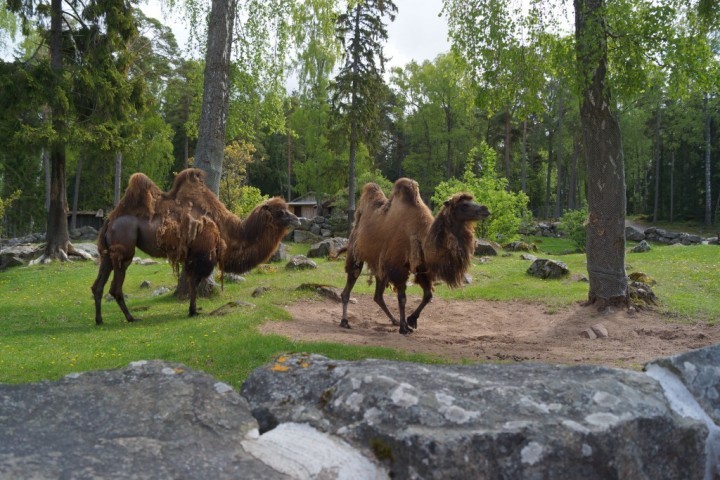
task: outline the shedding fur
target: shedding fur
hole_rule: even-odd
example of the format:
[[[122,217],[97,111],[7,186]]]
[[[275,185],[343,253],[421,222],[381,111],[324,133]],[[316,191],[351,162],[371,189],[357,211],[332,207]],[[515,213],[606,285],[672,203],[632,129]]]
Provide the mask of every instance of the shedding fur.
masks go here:
[[[390,197],[386,198],[379,186],[372,184],[365,184],[355,215],[355,227],[349,238],[345,267],[347,280],[342,296],[343,304],[342,327],[349,328],[347,317],[347,305],[351,291],[365,263],[376,281],[374,299],[394,324],[399,325],[400,333],[408,333],[417,326],[417,320],[422,310],[432,297],[433,281],[442,280],[452,287],[460,285],[469,266],[474,249],[474,223],[490,215],[487,207],[475,203],[472,196],[466,193],[456,194],[445,203],[437,218],[433,218],[432,214],[421,198],[417,182],[406,177],[396,180]],[[423,290],[423,298],[419,306],[409,317],[405,318],[406,284],[411,274]],[[393,286],[397,293],[400,317],[398,322],[390,312],[384,302],[383,293],[387,286]]]
[[[272,255],[287,232],[300,222],[290,211],[282,198],[273,198],[256,207],[244,221],[228,210],[204,183],[204,171],[192,168],[184,170],[177,175],[170,190],[164,193],[142,172],[132,175],[125,193],[118,205],[110,214],[100,231],[98,241],[100,264],[98,275],[92,287],[96,310],[96,324],[102,324],[101,299],[104,287],[111,273],[114,273],[110,293],[116,300],[128,321],[135,320],[126,307],[122,290],[125,274],[137,248],[152,256],[168,258],[177,273],[183,265],[190,292],[190,316],[196,315],[196,292],[199,282],[210,275],[217,265],[221,271],[243,273],[265,261]]]

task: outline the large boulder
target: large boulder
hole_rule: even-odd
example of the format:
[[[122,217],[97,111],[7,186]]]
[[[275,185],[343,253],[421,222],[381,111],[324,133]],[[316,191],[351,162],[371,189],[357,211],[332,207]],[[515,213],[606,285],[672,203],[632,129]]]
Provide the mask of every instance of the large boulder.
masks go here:
[[[136,362],[126,369],[95,372],[69,376],[57,382],[44,382],[26,385],[0,385],[0,478],[93,478],[97,479],[130,478],[249,478],[253,477],[282,478],[280,474],[244,451],[240,444],[256,432],[257,426],[243,398],[230,387],[205,374],[190,370],[181,365],[158,362]]]
[[[371,452],[388,467],[391,477],[436,479],[457,478],[581,478],[585,480],[616,478],[678,479],[702,478],[705,469],[704,452],[707,429],[701,422],[684,418],[673,411],[658,383],[642,373],[595,366],[505,365],[422,365],[401,362],[370,360],[356,362],[338,361],[315,355],[296,355],[255,370],[243,386],[242,393],[247,398],[263,432],[287,423],[307,424]]]
[[[645,232],[633,226],[628,225],[625,229],[625,237],[627,241],[631,241],[638,242],[645,240]]]
[[[316,243],[311,246],[307,254],[307,257],[312,258],[324,258],[335,255],[343,248],[347,246],[348,239],[339,237],[333,237]]]
[[[497,256],[503,248],[495,242],[490,241],[485,239],[475,239],[475,246],[474,255],[479,257],[488,256]]]
[[[543,279],[555,279],[560,278],[569,274],[569,270],[567,266],[564,262],[548,259],[535,259],[527,271],[527,273],[533,276]]]

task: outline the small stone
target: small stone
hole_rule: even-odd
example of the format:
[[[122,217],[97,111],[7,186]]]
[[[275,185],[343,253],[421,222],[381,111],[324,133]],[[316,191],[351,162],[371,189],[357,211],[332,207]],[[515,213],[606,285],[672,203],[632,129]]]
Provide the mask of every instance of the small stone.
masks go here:
[[[598,338],[605,338],[609,337],[609,334],[607,329],[604,325],[599,323],[591,326],[591,330],[595,333]]]
[[[597,335],[592,328],[588,328],[580,333],[580,336],[584,338],[595,339],[597,338]]]
[[[147,280],[145,280],[140,284],[140,288],[143,289],[147,289],[151,287],[151,282]]]

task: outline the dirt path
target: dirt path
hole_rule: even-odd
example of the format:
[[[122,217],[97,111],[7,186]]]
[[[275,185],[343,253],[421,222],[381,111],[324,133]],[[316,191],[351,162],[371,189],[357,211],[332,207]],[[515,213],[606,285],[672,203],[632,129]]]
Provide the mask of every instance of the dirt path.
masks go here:
[[[357,303],[349,305],[350,330],[340,328],[341,305],[333,300],[304,300],[286,307],[293,317],[291,322],[267,322],[261,328],[261,332],[279,334],[299,341],[323,341],[356,345],[379,346],[432,355],[453,360],[487,361],[500,360],[571,364],[586,363],[636,369],[651,360],[720,342],[720,324],[710,327],[703,324],[693,325],[672,322],[655,312],[599,314],[592,308],[576,305],[555,311],[548,311],[547,307],[533,303],[448,300],[435,298],[420,317],[418,330],[407,336],[400,335],[369,296],[356,296]],[[582,331],[597,323],[603,324],[609,332],[609,338],[589,339],[581,336]],[[419,303],[419,297],[408,296],[408,312]]]

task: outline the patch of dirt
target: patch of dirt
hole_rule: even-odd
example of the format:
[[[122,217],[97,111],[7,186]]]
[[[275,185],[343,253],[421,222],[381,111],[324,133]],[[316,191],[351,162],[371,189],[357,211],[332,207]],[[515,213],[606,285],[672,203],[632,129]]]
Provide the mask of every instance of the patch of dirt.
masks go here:
[[[556,310],[534,303],[433,299],[420,316],[417,331],[401,336],[370,296],[360,295],[348,307],[349,330],[338,327],[342,310],[341,304],[331,299],[305,300],[286,306],[294,319],[288,322],[270,321],[260,327],[261,332],[282,335],[298,341],[315,342],[319,341],[355,345],[387,347],[410,352],[427,354],[455,361],[525,361],[568,364],[599,364],[614,367],[640,369],[645,363],[660,357],[668,356],[720,342],[720,324],[713,326],[675,323],[655,311],[598,313],[595,308],[578,304]],[[610,337],[591,339],[582,337],[580,333],[599,322],[607,328]],[[421,298],[408,295],[407,311],[411,313]],[[397,315],[394,295],[386,295],[388,306]]]

